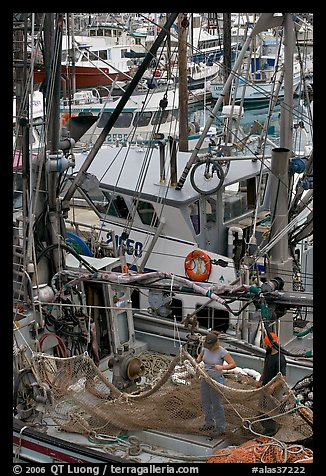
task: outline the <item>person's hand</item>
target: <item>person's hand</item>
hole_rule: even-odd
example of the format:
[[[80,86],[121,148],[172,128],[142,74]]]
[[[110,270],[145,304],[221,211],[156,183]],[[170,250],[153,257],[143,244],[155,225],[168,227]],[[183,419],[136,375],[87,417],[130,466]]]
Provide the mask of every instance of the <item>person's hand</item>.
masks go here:
[[[222,365],[216,364],[215,367],[216,370],[223,370],[224,368],[224,366]]]

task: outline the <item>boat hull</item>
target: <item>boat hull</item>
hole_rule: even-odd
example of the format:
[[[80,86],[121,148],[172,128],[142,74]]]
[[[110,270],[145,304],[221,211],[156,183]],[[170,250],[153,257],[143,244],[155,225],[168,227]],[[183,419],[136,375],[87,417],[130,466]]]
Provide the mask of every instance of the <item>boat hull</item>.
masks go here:
[[[246,103],[254,103],[269,102],[271,98],[275,91],[275,84],[271,82],[257,82],[253,84],[239,84],[236,91],[235,100],[236,104],[242,100]],[[222,92],[224,87],[223,83],[219,82],[212,81],[210,86],[210,90],[212,97],[214,100],[218,99]],[[301,81],[299,75],[295,75],[293,79],[293,91],[295,95]],[[278,95],[278,99],[284,98],[284,84],[280,88]],[[234,96],[234,87],[232,92]]]
[[[112,72],[107,68],[102,68],[101,72],[98,68],[93,67],[75,66],[76,86],[77,89],[104,86],[111,87],[113,80],[123,81],[130,79],[129,72]],[[61,74],[63,84],[68,88],[68,84],[72,84],[73,75],[71,67],[62,67]],[[45,72],[43,67],[38,67],[34,69],[34,80],[35,84],[40,85],[44,80]]]
[[[70,463],[104,463],[106,462],[121,463],[122,459],[96,451],[95,451],[80,444],[45,434],[37,430],[30,427],[26,427],[24,423],[13,417],[13,451],[15,459],[22,462],[53,463],[55,462]]]

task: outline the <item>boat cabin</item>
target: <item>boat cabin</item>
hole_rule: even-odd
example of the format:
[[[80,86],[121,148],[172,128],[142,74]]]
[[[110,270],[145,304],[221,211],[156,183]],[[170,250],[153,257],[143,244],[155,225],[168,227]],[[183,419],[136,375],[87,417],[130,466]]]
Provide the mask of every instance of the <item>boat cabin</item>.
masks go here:
[[[169,148],[165,149],[165,163],[162,169],[162,152],[156,148],[143,148],[135,147],[118,149],[103,145],[91,165],[83,183],[79,186],[79,196],[86,200],[98,216],[100,225],[114,232],[101,232],[102,241],[110,245],[114,239],[117,248],[122,245],[125,249],[127,262],[130,269],[141,271],[160,271],[198,279],[186,270],[185,263],[188,255],[199,249],[214,263],[209,272],[202,280],[222,285],[229,285],[237,279],[237,265],[245,243],[249,241],[256,205],[258,200],[258,220],[263,220],[268,213],[268,167],[264,166],[259,197],[257,194],[261,165],[259,161],[246,160],[232,161],[222,187],[216,194],[205,196],[195,191],[188,178],[180,191],[171,186]],[[189,305],[192,300],[194,309],[203,305],[203,299],[178,296],[175,300],[179,320],[183,319],[189,310],[184,308],[185,302]],[[219,318],[218,322],[226,329],[237,320],[216,302],[205,307],[214,308]],[[177,162],[180,174],[189,157],[189,153],[179,151]],[[75,154],[76,172],[85,159],[85,154]],[[207,320],[208,327],[212,322]]]

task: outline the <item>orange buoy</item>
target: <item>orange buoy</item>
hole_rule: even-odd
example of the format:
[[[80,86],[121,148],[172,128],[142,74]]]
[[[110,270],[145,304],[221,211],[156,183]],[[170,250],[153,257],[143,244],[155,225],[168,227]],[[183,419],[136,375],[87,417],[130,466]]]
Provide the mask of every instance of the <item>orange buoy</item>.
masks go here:
[[[199,282],[208,280],[210,275],[212,266],[210,256],[209,258],[208,254],[200,250],[194,250],[188,254],[185,260],[185,270],[186,274],[191,280],[195,281],[199,281]]]

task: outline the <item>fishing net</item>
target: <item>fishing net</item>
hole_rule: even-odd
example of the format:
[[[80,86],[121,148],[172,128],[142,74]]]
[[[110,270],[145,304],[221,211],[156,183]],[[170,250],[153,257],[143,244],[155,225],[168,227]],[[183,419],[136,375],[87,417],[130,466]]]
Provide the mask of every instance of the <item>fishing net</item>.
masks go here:
[[[300,463],[313,463],[313,452],[311,449],[300,446],[302,445],[282,443],[266,437],[259,437],[249,441],[237,447],[225,448],[216,451],[207,461],[209,463]]]
[[[132,392],[120,391],[99,369],[87,354],[66,358],[60,358],[36,353],[35,362],[39,377],[50,387],[53,398],[49,411],[52,418],[61,430],[88,435],[95,434],[120,435],[139,430],[154,430],[169,433],[209,435],[211,430],[203,430],[204,416],[201,399],[200,388],[203,378],[222,398],[227,423],[226,430],[227,437],[231,444],[240,444],[257,436],[269,434],[268,424],[272,424],[274,437],[283,442],[292,442],[312,437],[312,413],[310,409],[304,409],[296,403],[296,398],[280,373],[263,388],[257,388],[255,379],[247,375],[226,373],[224,385],[213,381],[202,368],[185,349],[181,348],[177,356],[158,362],[156,373],[150,376],[149,363],[155,362],[155,357],[145,352],[136,356],[144,365],[144,373],[141,384]]]

